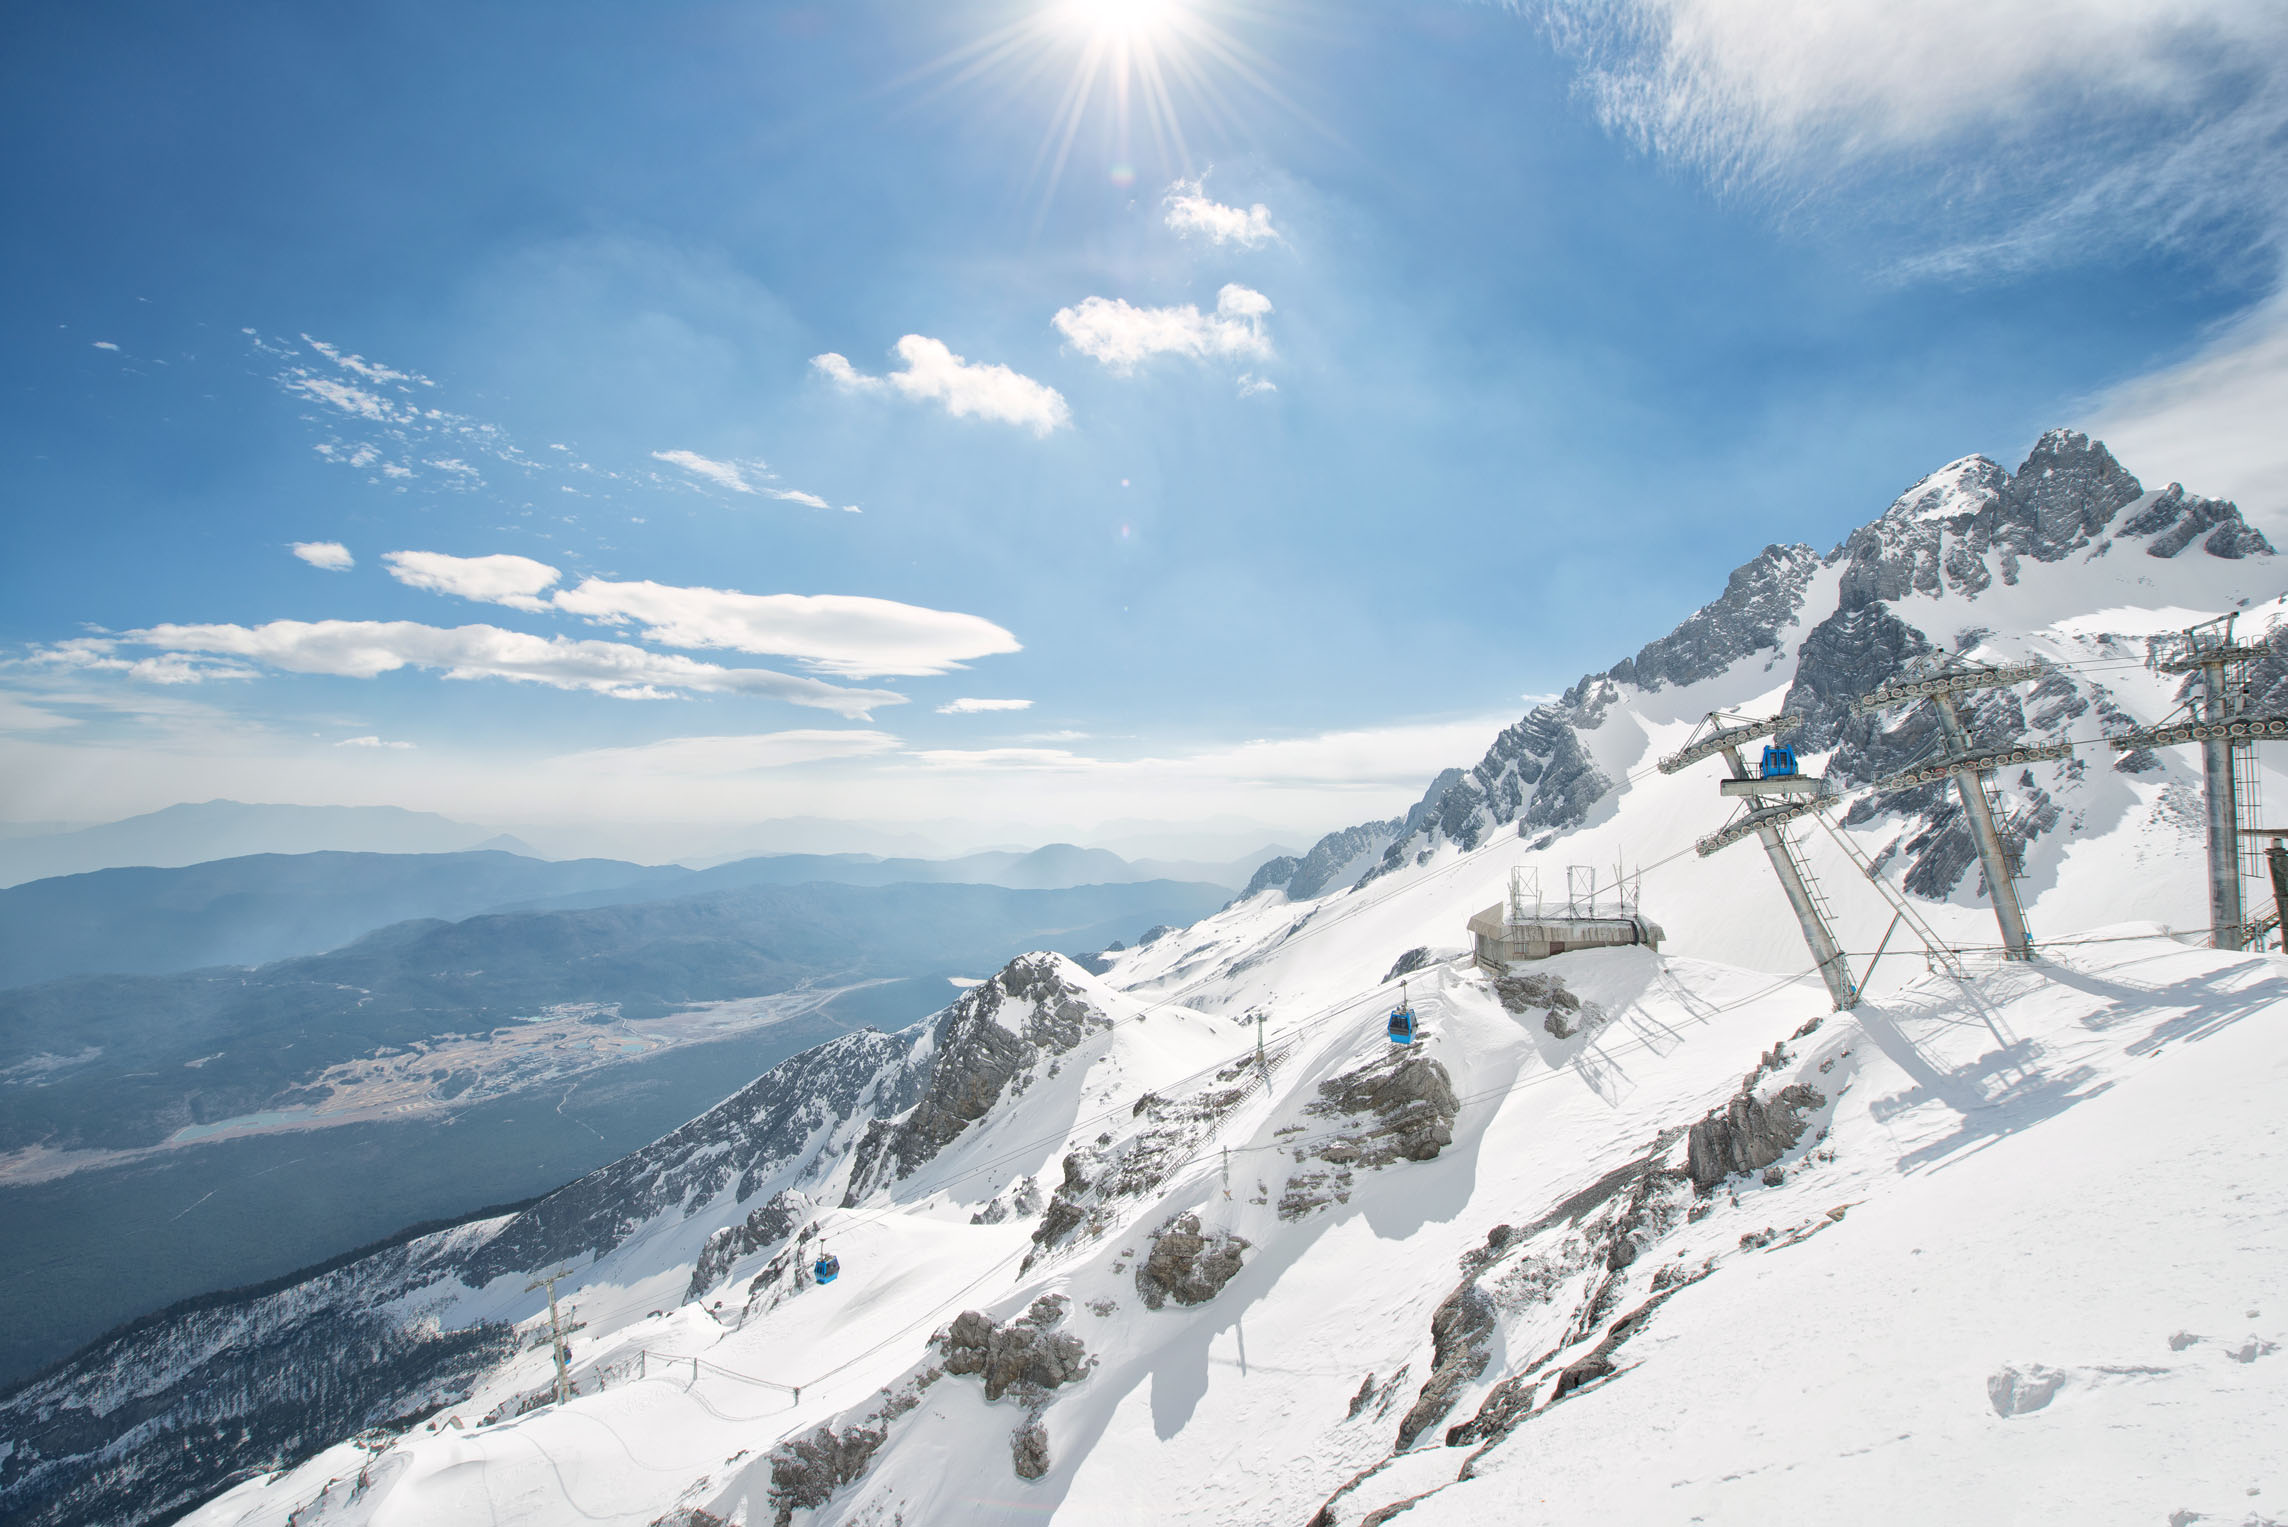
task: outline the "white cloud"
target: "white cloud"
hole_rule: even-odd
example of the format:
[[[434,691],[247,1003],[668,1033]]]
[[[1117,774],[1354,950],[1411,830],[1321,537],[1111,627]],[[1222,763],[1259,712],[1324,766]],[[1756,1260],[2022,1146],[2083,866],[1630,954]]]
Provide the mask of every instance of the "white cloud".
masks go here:
[[[511,554],[496,554],[467,558],[432,552],[406,550],[385,553],[383,558],[395,579],[414,588],[530,611],[540,611],[549,607],[538,595],[561,578],[558,570],[536,560]]]
[[[953,715],[1019,711],[1028,709],[1035,703],[1029,699],[1003,698],[965,698],[956,699],[937,708],[939,714]]]
[[[117,353],[121,348],[118,344],[108,341],[96,341],[92,342],[93,348]]]
[[[586,750],[548,760],[554,767],[647,777],[663,774],[711,777],[881,754],[897,749],[901,739],[876,730],[790,730],[766,733],[673,738],[636,746]]]
[[[1194,305],[1142,309],[1122,300],[1092,296],[1055,314],[1051,322],[1075,348],[1120,374],[1132,373],[1139,364],[1155,355],[1172,354],[1196,358],[1221,357],[1267,359],[1274,353],[1262,320],[1272,306],[1263,294],[1234,283],[1221,288],[1214,313],[1204,314]]]
[[[1276,384],[1268,379],[1249,373],[1242,373],[1238,379],[1237,387],[1240,398],[1278,391]]]
[[[119,641],[166,650],[163,655],[208,654],[237,658],[288,672],[368,679],[406,667],[440,670],[453,679],[497,678],[634,699],[662,698],[676,692],[744,694],[824,709],[861,720],[875,707],[905,702],[895,691],[843,688],[822,681],[753,668],[729,668],[623,643],[536,636],[486,625],[444,628],[409,622],[277,620],[255,627],[227,624],[187,625],[165,624],[123,634]]]
[[[976,658],[1022,650],[1011,632],[982,617],[862,596],[773,594],[755,595],[734,591],[591,578],[553,598],[557,608],[608,624],[638,623],[648,639],[674,646],[723,649],[795,658],[817,671],[853,678],[939,675]]]
[[[878,377],[858,372],[844,356],[831,352],[812,357],[812,366],[845,390],[859,392],[894,391],[912,400],[940,402],[954,417],[977,417],[1031,429],[1039,437],[1071,423],[1069,407],[1060,393],[1001,364],[969,363],[940,340],[908,333],[893,347],[904,368]]]
[[[385,740],[376,735],[370,734],[342,739],[332,745],[338,748],[381,749],[392,750],[410,750],[415,746],[412,742],[397,740]]]
[[[2118,387],[2097,400],[2086,427],[2151,488],[2173,478],[2197,493],[2234,499],[2251,518],[2276,533],[2288,528],[2288,412],[2288,296],[2245,316],[2190,359]]]
[[[311,565],[324,570],[346,570],[354,566],[354,558],[345,546],[337,542],[292,542],[290,549],[293,555]]]
[[[1173,183],[1163,199],[1165,226],[1181,235],[1201,234],[1218,244],[1232,243],[1249,248],[1280,240],[1265,204],[1257,203],[1246,209],[1221,204],[1205,196],[1202,182],[1179,180]]]

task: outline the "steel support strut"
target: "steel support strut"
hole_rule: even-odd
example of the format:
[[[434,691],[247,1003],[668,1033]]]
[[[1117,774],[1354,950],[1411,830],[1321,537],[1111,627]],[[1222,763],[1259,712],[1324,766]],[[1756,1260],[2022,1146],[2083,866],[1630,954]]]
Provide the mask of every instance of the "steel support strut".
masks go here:
[[[1786,895],[1798,917],[1805,939],[1838,1012],[1856,1006],[1860,991],[1850,977],[1848,963],[1815,900],[1783,825],[1764,825],[1757,832]],[[1736,744],[1720,749],[1735,779],[1747,777],[1748,770]],[[1762,807],[1762,799],[1750,797],[1751,810]]]
[[[2233,740],[2228,736],[2208,736],[2200,742],[2206,789],[2206,814],[2212,942],[2220,950],[2241,950],[2246,942],[2239,864],[2237,784],[2233,768]],[[2224,664],[2221,660],[2202,664],[2206,720],[2215,726],[2228,720]]]
[[[2006,854],[1979,773],[1967,770],[1954,773],[1954,783],[1979,855],[2005,946],[2005,958],[2027,960],[2033,957],[2031,940]],[[1938,713],[1950,745],[1957,755],[1970,752],[1971,742],[1955,706],[1955,695],[1940,692],[1929,697]]]

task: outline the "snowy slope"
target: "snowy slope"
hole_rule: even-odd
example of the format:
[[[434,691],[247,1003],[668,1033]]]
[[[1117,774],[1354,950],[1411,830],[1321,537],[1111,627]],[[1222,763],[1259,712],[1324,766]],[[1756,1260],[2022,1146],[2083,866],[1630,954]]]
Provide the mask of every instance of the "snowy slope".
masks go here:
[[[535,1207],[135,1341],[0,1405],[0,1486],[98,1456],[129,1484],[179,1479],[146,1463],[256,1411],[202,1410],[147,1377],[156,1359],[284,1401],[291,1387],[244,1354],[279,1332],[381,1331],[405,1376],[337,1406],[331,1447],[279,1437],[281,1459],[191,1513],[200,1526],[430,1523],[1381,1522],[1904,1520],[2269,1521],[2288,1372],[2288,1310],[2269,1290],[2288,1243],[2288,1164],[2271,1100],[2288,1069],[2288,960],[2198,948],[2205,914],[2193,759],[2092,749],[2003,782],[2024,843],[2039,963],[2007,966],[1942,792],[1855,793],[1839,825],[1965,954],[1956,975],[1899,936],[1855,1012],[1834,1015],[1758,849],[1691,850],[1727,813],[1707,766],[1666,777],[1650,767],[1712,709],[1805,712],[1806,761],[1857,787],[1928,747],[1915,718],[1853,719],[1847,699],[1938,649],[2052,664],[2050,677],[1979,707],[1979,733],[2089,739],[2173,709],[2179,686],[2145,668],[2147,638],[2236,607],[2259,634],[2278,616],[2282,574],[2228,505],[2145,490],[2086,440],[2053,435],[2017,475],[1973,458],[1934,475],[1832,556],[1773,547],[1675,634],[1512,727],[1476,769],[1450,771],[1407,818],[1338,834],[1302,885],[1272,876],[1218,916],[1113,957],[1101,979],[1052,954],[1022,958],[915,1031],[852,1035],[780,1066],[711,1114]],[[1499,900],[1519,866],[1561,888],[1566,864],[1636,868],[1666,946],[1563,954],[1505,988],[1460,959],[1466,917]],[[1823,828],[1799,831],[1860,969],[1891,913]],[[550,1405],[543,1270],[574,1310],[572,1401]],[[1428,1039],[1403,1053],[1382,1037],[1400,966]],[[78,1519],[135,1519],[89,1483]],[[822,1287],[806,1271],[824,1246],[844,1270]]]

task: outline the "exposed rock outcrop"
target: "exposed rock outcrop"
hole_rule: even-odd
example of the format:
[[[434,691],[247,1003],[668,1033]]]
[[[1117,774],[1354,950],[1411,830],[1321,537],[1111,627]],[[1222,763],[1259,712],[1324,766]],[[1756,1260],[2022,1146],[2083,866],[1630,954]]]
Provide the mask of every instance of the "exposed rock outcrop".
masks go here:
[[[1749,1088],[1692,1126],[1688,1138],[1687,1171],[1698,1193],[1709,1194],[1731,1174],[1763,1170],[1795,1146],[1809,1125],[1805,1115],[1826,1105],[1826,1096],[1804,1083],[1792,1083],[1764,1100]]]
[[[854,1207],[883,1183],[902,1178],[932,1158],[995,1106],[1006,1088],[1037,1055],[1068,1052],[1087,1032],[1108,1027],[1111,1021],[1064,974],[1070,963],[1058,955],[1019,956],[990,980],[968,990],[937,1022],[929,1082],[910,1112],[898,1119],[876,1118],[857,1145],[843,1207]]]
[[[1202,1304],[1215,1297],[1241,1268],[1243,1254],[1251,1242],[1222,1230],[1203,1230],[1198,1215],[1186,1212],[1173,1217],[1152,1235],[1151,1248],[1135,1272],[1138,1293],[1148,1309],[1159,1310],[1171,1299],[1185,1306]]]
[[[786,1189],[751,1211],[740,1224],[723,1227],[711,1233],[697,1260],[684,1297],[687,1302],[695,1300],[726,1277],[734,1264],[756,1251],[786,1240],[811,1212],[813,1205],[804,1194]]]
[[[1036,1480],[1046,1475],[1051,1465],[1046,1430],[1039,1418],[1030,1418],[1014,1431],[1011,1438],[1012,1468],[1018,1477],[1027,1480]]]
[[[1432,1318],[1433,1367],[1417,1399],[1400,1423],[1396,1445],[1400,1452],[1412,1447],[1420,1435],[1445,1417],[1452,1408],[1462,1387],[1482,1376],[1490,1359],[1490,1345],[1497,1325],[1494,1300],[1471,1278],[1466,1278],[1438,1307]]]
[[[1544,1029],[1555,1038],[1569,1039],[1587,1028],[1599,1026],[1607,1015],[1596,1003],[1585,1003],[1565,985],[1560,974],[1529,972],[1496,977],[1493,984],[1496,996],[1505,1010],[1519,1016],[1539,1012]]]
[[[1299,1170],[1289,1178],[1277,1209],[1281,1219],[1296,1220],[1327,1204],[1348,1202],[1353,1171],[1378,1168],[1400,1160],[1432,1160],[1451,1142],[1460,1107],[1444,1065],[1432,1057],[1411,1050],[1387,1054],[1355,1070],[1320,1083],[1319,1096],[1304,1110],[1308,1116],[1350,1119],[1351,1123],[1293,1149]]]
[[[1078,1335],[1059,1329],[1069,1309],[1069,1301],[1059,1296],[1046,1296],[1035,1301],[1025,1315],[1003,1327],[978,1310],[962,1312],[939,1340],[944,1372],[952,1376],[979,1375],[989,1403],[1014,1390],[1023,1398],[1035,1400],[1086,1375],[1095,1366]]]

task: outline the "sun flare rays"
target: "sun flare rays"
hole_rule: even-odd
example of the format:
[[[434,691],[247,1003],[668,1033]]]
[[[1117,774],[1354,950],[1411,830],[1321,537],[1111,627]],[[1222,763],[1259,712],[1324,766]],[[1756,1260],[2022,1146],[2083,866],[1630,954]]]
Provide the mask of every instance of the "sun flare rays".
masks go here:
[[[1197,175],[1201,145],[1225,142],[1240,134],[1248,106],[1260,99],[1304,117],[1274,80],[1275,66],[1232,32],[1229,23],[1261,19],[1269,7],[1255,0],[1035,0],[1012,17],[928,64],[907,79],[917,101],[961,95],[965,108],[987,118],[1021,113],[1042,118],[1041,138],[1025,175],[1026,192],[1037,195],[1042,216],[1076,162],[1096,163],[1114,186],[1132,186],[1145,162],[1152,173],[1171,179]]]

